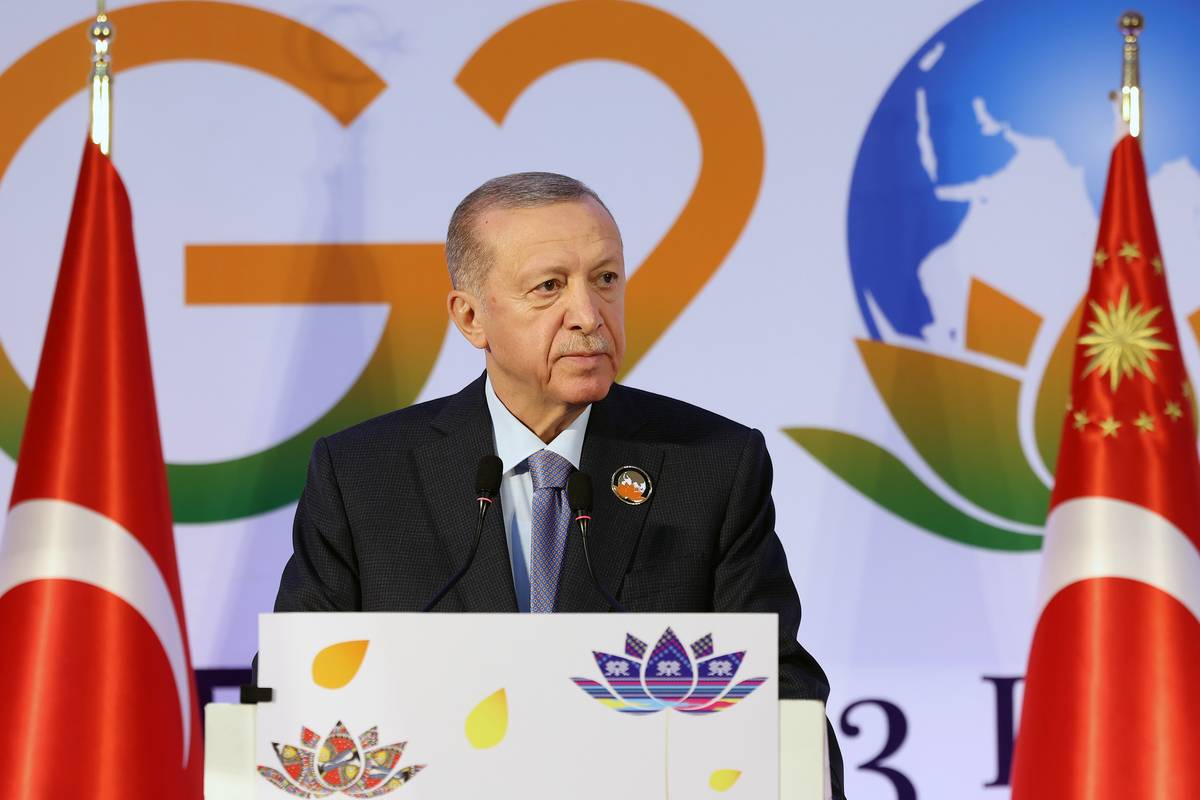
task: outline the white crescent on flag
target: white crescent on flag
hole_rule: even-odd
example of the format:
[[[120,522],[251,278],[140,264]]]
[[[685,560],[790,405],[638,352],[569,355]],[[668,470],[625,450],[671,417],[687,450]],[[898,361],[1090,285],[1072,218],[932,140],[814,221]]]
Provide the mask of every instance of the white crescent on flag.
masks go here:
[[[1049,515],[1039,591],[1039,608],[1044,609],[1056,593],[1074,583],[1091,578],[1117,577],[1140,581],[1173,596],[1200,621],[1200,551],[1182,531],[1162,516],[1137,504],[1105,497],[1084,497],[1061,502]]]
[[[53,499],[37,499],[20,502],[10,510],[3,538],[3,556],[0,560],[0,597],[16,586],[39,580],[52,579],[72,580],[93,585],[120,598],[140,614],[157,636],[168,660],[176,683],[183,726],[183,766],[189,761],[191,732],[189,679],[181,626],[169,588],[157,564],[139,540],[126,529],[108,517],[74,503]]]

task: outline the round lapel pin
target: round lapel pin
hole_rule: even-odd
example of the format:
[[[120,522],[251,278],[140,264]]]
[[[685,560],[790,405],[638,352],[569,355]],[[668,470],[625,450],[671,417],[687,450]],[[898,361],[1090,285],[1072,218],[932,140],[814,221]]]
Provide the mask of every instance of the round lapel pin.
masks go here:
[[[615,496],[624,503],[631,505],[639,505],[645,502],[650,496],[653,490],[653,485],[648,475],[642,469],[632,466],[625,466],[618,469],[613,473],[611,481],[611,489]]]

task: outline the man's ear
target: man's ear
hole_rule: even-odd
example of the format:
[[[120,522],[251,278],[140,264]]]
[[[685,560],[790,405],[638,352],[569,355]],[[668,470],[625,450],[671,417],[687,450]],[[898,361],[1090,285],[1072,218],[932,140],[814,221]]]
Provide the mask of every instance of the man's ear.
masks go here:
[[[449,316],[465,339],[473,346],[478,349],[486,349],[488,344],[486,335],[481,324],[481,314],[480,301],[473,295],[460,290],[453,290],[448,294],[447,304]]]

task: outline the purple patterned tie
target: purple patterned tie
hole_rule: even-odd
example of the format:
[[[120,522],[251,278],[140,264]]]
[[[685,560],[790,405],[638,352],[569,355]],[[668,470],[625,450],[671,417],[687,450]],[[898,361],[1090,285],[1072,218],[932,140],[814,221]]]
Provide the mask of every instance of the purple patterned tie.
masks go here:
[[[531,544],[529,580],[530,584],[530,613],[551,613],[554,608],[565,546],[570,523],[570,511],[564,490],[572,466],[570,462],[556,453],[543,449],[531,455],[527,460],[533,487]]]

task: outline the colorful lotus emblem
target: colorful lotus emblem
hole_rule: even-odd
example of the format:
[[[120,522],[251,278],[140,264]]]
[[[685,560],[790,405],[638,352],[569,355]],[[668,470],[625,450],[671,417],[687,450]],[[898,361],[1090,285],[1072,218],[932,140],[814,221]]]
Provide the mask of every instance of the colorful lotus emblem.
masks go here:
[[[572,678],[573,682],[595,699],[613,709],[631,714],[648,714],[671,708],[684,713],[699,714],[716,712],[737,704],[765,682],[765,678],[748,679],[729,688],[745,656],[745,651],[715,656],[712,635],[706,635],[691,645],[690,652],[683,645],[669,627],[643,662],[648,645],[627,633],[624,656],[592,652],[607,686],[586,678]]]
[[[1037,313],[976,278],[969,288],[963,355],[943,355],[899,342],[860,340],[857,347],[870,376],[897,425],[919,457],[944,485],[930,486],[904,461],[879,445],[846,432],[816,428],[791,428],[784,431],[811,455],[861,493],[902,518],[934,534],[977,547],[1002,551],[1026,551],[1040,549],[1064,418],[1071,411],[1070,372],[1085,310],[1081,303],[1062,330],[1040,376],[1029,360],[1043,321]],[[1020,399],[1025,387],[1038,387],[1033,403],[1023,404]],[[1199,310],[1188,318],[1194,333],[1200,338]],[[1183,392],[1197,410],[1188,386]]]
[[[898,426],[925,464],[939,477],[945,486],[929,486],[901,459],[876,444],[845,432],[815,428],[795,428],[784,430],[810,454],[853,487],[888,510],[934,534],[986,549],[1015,551],[1039,549],[1064,416],[1068,408],[1070,371],[1082,308],[1067,322],[1040,377],[1030,368],[1029,357],[1043,320],[1033,311],[980,280],[972,280],[968,298],[964,359],[896,343],[860,339],[859,351],[875,385]],[[1022,386],[1040,381],[1035,403],[1021,405]],[[1003,365],[1003,373],[984,364]],[[987,511],[991,519],[967,509]],[[1035,443],[1033,450],[1023,445],[1023,440]]]
[[[423,769],[426,765],[415,765],[397,769],[406,742],[379,747],[377,727],[366,731],[357,743],[340,720],[322,743],[310,729],[302,728],[300,746],[272,744],[285,773],[260,765],[257,770],[267,781],[291,795],[304,798],[320,798],[335,794],[355,798],[373,798],[387,794],[399,788]]]

